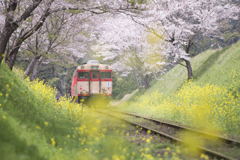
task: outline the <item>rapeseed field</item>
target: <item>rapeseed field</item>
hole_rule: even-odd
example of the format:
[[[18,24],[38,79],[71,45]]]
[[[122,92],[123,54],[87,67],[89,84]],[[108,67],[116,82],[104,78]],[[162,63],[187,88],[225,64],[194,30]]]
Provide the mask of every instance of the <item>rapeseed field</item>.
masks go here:
[[[147,114],[148,115],[152,115],[157,118],[161,118],[169,120],[176,122],[181,122],[182,125],[193,126],[200,128],[216,129],[222,131],[230,133],[240,134],[240,117],[239,119],[240,111],[240,98],[238,92],[234,93],[221,86],[207,84],[201,87],[197,85],[193,82],[188,82],[183,85],[173,96],[166,97],[158,91],[154,91],[151,95],[145,95],[138,97],[141,101],[129,103],[130,104],[121,104],[124,106],[130,106],[132,110]],[[240,77],[240,73],[238,76]]]

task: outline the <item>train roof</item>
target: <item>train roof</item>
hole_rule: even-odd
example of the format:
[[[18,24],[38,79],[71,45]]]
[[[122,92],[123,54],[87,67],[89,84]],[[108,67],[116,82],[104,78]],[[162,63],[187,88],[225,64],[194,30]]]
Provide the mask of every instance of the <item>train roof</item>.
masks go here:
[[[86,64],[99,64],[101,63],[97,60],[89,60],[89,62],[88,60]]]
[[[92,70],[93,68],[93,70],[97,69],[98,70],[112,70],[112,67],[110,65],[97,63],[91,63],[89,64],[84,64],[77,67],[77,70]]]

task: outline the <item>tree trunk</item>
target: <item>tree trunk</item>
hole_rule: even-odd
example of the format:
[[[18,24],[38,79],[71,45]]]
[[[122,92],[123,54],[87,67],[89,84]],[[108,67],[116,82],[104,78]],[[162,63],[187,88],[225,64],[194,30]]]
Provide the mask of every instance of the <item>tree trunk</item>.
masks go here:
[[[1,33],[0,40],[0,65],[3,59],[2,54],[4,54],[4,53],[6,49],[7,44],[9,41],[9,39],[14,31],[29,17],[34,9],[40,4],[42,0],[33,0],[33,3],[27,7],[23,14],[20,17],[20,18],[15,21],[12,20],[14,19],[11,12],[13,12],[16,10],[17,6],[20,2],[16,0],[12,0],[9,4],[9,5],[7,9],[7,13],[5,21],[5,24],[3,29]],[[14,59],[14,55],[12,58]]]
[[[24,75],[26,76],[30,76],[29,75],[37,61],[40,57],[41,56],[35,55],[34,56],[30,63],[25,71]]]
[[[134,73],[135,78],[139,91],[140,91],[142,87],[141,86],[141,82],[139,82],[139,79],[136,73]]]
[[[21,38],[18,38],[17,45],[14,45],[15,48],[11,51],[9,58],[9,62],[8,65],[11,70],[12,70],[14,63],[15,63],[16,55],[17,54],[20,47],[24,40],[25,40],[28,38],[38,30],[43,24],[50,13],[49,11],[52,3],[53,3],[53,0],[47,4],[48,6],[48,7],[44,13],[42,15],[39,20],[32,29],[31,29],[19,36]],[[10,20],[7,16],[5,23],[5,25],[3,29],[3,36],[0,37],[0,55],[4,54],[8,42],[10,37],[14,31],[18,28],[18,24],[15,22],[12,24],[10,24],[11,18]],[[27,8],[21,17],[22,20],[26,20],[31,14],[31,13],[39,4],[42,0],[34,0],[32,4]],[[3,58],[1,55],[0,58],[0,62],[1,64]]]
[[[192,79],[193,77],[192,69],[191,64],[189,60],[183,59],[186,63],[186,67],[188,72],[188,80]]]
[[[145,88],[148,89],[149,87],[149,75],[146,75],[144,78]]]
[[[39,66],[40,66],[42,62],[43,57],[42,55],[36,63],[34,67],[32,77],[31,75],[30,81],[32,81],[36,79],[37,77],[37,75],[39,70]]]
[[[8,66],[10,69],[11,70],[12,70],[16,59],[16,56],[20,47],[22,43],[21,39],[18,39],[16,43],[13,47],[14,47],[11,51],[8,58],[7,59]]]
[[[62,92],[62,94],[65,95],[66,94],[65,90],[66,91],[65,81],[65,77],[67,76],[63,75],[62,76],[60,79],[60,81]]]
[[[3,29],[1,33],[0,40],[0,65],[4,57],[2,55],[5,53],[6,47],[9,41],[9,39],[14,31],[14,30],[11,26],[9,21],[7,20],[9,19],[6,19],[4,28]]]
[[[11,70],[12,70],[13,66],[15,62],[16,56],[18,52],[19,49],[24,41],[28,38],[35,33],[35,31],[39,29],[43,24],[43,23],[46,19],[49,14],[50,14],[47,10],[41,17],[39,22],[31,29],[27,31],[20,35],[17,41],[9,55],[10,55],[8,61],[8,65]],[[49,8],[48,9],[49,11]]]

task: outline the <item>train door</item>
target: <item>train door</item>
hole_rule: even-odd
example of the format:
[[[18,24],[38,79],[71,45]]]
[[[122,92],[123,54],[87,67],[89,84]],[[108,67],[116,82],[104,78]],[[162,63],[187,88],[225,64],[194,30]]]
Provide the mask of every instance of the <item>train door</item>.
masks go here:
[[[110,96],[112,93],[112,71],[110,70],[105,70],[100,73],[101,85],[100,84],[101,90],[101,94],[105,95],[106,96]]]
[[[91,75],[90,80],[90,93],[93,94],[99,94],[100,87],[99,84],[99,72],[97,71],[91,71],[90,74]]]

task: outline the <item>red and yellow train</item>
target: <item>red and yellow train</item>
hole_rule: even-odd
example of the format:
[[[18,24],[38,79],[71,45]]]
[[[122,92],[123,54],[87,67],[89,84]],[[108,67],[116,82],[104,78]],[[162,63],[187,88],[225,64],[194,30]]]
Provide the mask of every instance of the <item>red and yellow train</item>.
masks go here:
[[[88,62],[82,65],[78,66],[76,70],[74,71],[72,79],[71,92],[71,96],[74,97],[78,97],[78,103],[79,103],[81,99],[88,99],[93,96],[99,95],[101,98],[105,98],[106,99],[110,97],[112,93],[112,67],[109,65],[104,64],[100,64],[98,60],[89,60]]]

